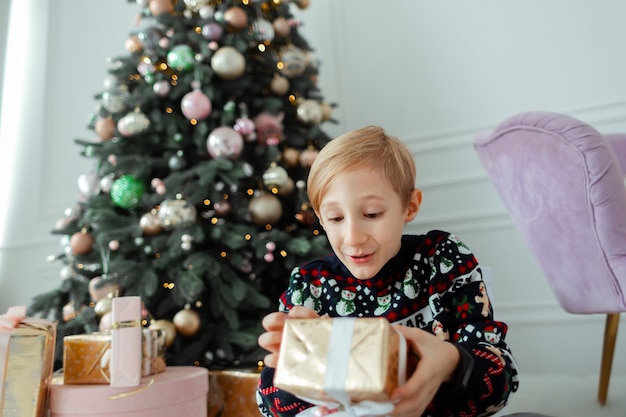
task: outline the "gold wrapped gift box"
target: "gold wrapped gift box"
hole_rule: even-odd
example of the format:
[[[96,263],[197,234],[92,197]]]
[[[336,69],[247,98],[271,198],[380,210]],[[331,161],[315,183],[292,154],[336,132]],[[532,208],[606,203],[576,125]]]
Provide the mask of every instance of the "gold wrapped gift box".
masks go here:
[[[406,373],[406,359],[400,360],[401,352],[406,350],[404,338],[383,318],[323,318],[319,319],[290,319],[285,322],[279,360],[276,370],[274,381],[275,386],[305,399],[324,401],[336,401],[336,397],[332,392],[347,396],[353,404],[364,400],[377,401],[389,401],[392,390],[402,382]]]
[[[65,384],[110,384],[110,374],[111,334],[107,332],[93,333],[65,336],[63,340],[64,344],[63,361],[63,378]],[[147,376],[164,371],[166,367],[164,358],[165,350],[165,332],[161,329],[144,329],[142,340],[142,376]]]
[[[46,415],[48,394],[53,368],[54,352],[56,336],[56,326],[52,321],[26,318],[11,332],[8,347],[8,354],[3,377],[0,404],[0,415],[15,417],[42,417]]]
[[[260,417],[262,416],[259,410],[256,399],[256,393],[260,372],[251,370],[249,371],[243,370],[210,370],[209,375],[208,412],[208,417]]]

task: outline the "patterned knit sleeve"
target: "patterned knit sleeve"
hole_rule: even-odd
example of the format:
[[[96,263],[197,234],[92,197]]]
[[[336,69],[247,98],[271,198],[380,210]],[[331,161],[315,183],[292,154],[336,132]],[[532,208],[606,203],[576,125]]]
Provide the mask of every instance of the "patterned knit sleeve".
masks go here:
[[[275,368],[264,367],[260,376],[257,392],[257,402],[261,414],[265,417],[289,417],[294,416],[305,409],[311,407],[312,405],[285,391],[276,388],[273,383]],[[281,296],[278,311],[288,312],[295,305],[301,305],[300,297],[302,292],[303,284],[302,276],[300,272],[300,268],[294,268],[291,273],[288,289]]]
[[[518,371],[511,350],[505,341],[507,324],[494,320],[493,311],[478,262],[467,246],[454,235],[439,235],[431,253],[431,305],[435,305],[433,332],[445,334],[458,348],[467,351],[473,359],[473,364],[466,389],[459,392],[451,392],[442,387],[431,404],[433,415],[439,415],[443,408],[455,415],[472,416],[485,416],[494,414],[505,406],[511,393],[518,389]]]

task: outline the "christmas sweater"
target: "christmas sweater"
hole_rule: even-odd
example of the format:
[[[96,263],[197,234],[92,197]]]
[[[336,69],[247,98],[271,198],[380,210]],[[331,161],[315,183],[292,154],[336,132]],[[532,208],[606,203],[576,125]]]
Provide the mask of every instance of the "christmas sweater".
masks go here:
[[[288,312],[295,304],[311,308],[321,315],[326,314],[331,317],[386,317],[391,323],[420,328],[450,342],[470,353],[474,361],[467,388],[461,392],[449,392],[443,384],[423,415],[431,417],[456,416],[462,417],[483,416],[494,414],[506,405],[509,395],[518,389],[518,371],[510,349],[505,342],[507,327],[503,322],[495,321],[479,264],[469,248],[454,235],[441,231],[433,230],[424,235],[403,235],[400,252],[384,266],[375,277],[365,280],[356,279],[334,254],[320,258],[293,269],[288,288],[280,298],[279,311]],[[287,392],[273,386],[274,368],[266,367],[261,372],[257,394],[259,409],[264,416],[271,417],[293,416],[312,405]]]

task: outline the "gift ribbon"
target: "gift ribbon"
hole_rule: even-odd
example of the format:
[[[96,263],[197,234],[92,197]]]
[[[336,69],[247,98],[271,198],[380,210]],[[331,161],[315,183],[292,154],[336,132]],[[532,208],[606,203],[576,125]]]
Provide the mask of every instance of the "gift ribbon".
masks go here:
[[[337,409],[329,415],[333,417],[375,417],[389,414],[393,409],[393,403],[386,401],[377,402],[373,401],[363,401],[356,403],[351,403],[349,396],[345,388],[345,382],[347,378],[352,338],[356,318],[342,318],[333,320],[329,342],[326,367],[327,371],[322,389],[338,402],[321,401],[300,396],[303,400],[315,405],[297,414],[297,417],[317,417],[317,410],[323,407],[330,410]],[[406,367],[407,345],[404,336],[392,326],[400,338],[399,345],[398,382],[402,386],[406,381]]]
[[[137,389],[130,391],[107,397],[111,400],[128,397],[134,395],[135,395],[149,388],[153,385],[155,381],[153,376],[149,382],[149,383]]]
[[[26,318],[26,306],[18,306],[16,307],[10,307],[6,313],[0,316],[0,416],[2,410],[4,407],[4,381],[8,362],[9,346],[10,339],[14,329]]]
[[[111,325],[111,330],[121,329],[126,328],[130,328],[137,327],[141,326],[141,321],[139,320],[129,320],[125,321],[122,321],[116,322]]]

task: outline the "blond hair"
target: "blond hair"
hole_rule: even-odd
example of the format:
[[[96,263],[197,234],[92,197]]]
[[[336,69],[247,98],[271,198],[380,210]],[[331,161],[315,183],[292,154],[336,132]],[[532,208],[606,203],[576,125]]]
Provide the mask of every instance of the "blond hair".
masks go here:
[[[405,207],[409,204],[412,192],[415,188],[416,169],[412,154],[405,144],[395,137],[386,134],[382,128],[377,126],[368,126],[348,132],[332,140],[322,149],[312,165],[307,179],[307,189],[309,200],[314,210],[317,211],[330,183],[340,174],[366,168],[377,171],[390,183],[392,188],[400,197]]]

